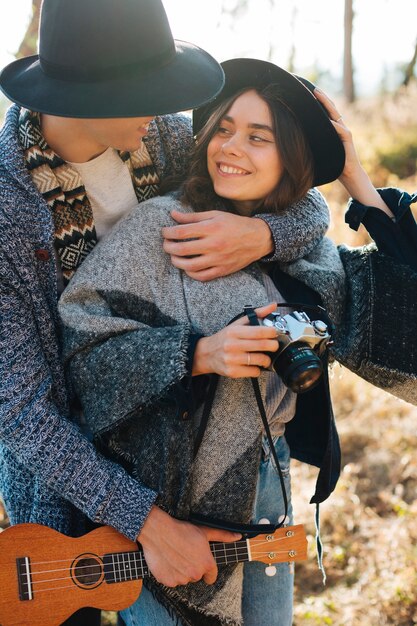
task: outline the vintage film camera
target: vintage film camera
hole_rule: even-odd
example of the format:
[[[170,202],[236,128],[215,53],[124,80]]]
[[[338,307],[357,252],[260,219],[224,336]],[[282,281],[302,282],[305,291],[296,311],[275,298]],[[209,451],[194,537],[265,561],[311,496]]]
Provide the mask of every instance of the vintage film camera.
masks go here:
[[[268,353],[272,360],[271,367],[281,378],[286,386],[297,393],[303,393],[313,388],[320,380],[323,370],[323,364],[320,357],[331,343],[331,337],[328,324],[321,320],[310,320],[309,316],[303,311],[296,310],[282,316],[277,310],[258,322],[262,325],[276,328],[278,335],[279,347],[276,353]],[[320,310],[317,306],[313,308]]]

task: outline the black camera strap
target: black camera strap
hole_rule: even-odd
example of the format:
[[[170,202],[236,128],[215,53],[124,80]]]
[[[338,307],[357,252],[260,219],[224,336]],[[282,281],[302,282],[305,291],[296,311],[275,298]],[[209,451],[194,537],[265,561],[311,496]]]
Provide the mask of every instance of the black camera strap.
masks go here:
[[[284,514],[282,522],[277,525],[278,528],[285,524],[288,514],[288,500],[283,475],[277,455],[268,422],[264,405],[261,394],[259,384],[257,378],[251,378],[252,385],[260,414],[263,424],[271,454],[275,465],[275,468],[278,474],[284,501]],[[259,326],[259,321],[257,316],[253,307],[249,306],[244,306],[245,313],[248,317],[250,326]]]
[[[240,532],[244,535],[248,536],[272,532],[286,524],[288,515],[288,499],[285,487],[284,479],[275,448],[257,378],[251,378],[252,385],[260,414],[275,467],[279,477],[284,503],[284,514],[281,521],[277,524],[259,524],[249,525],[235,524],[220,520],[215,520],[205,516],[195,514],[190,517],[190,521],[218,528]],[[212,407],[219,379],[219,375],[213,373],[211,376],[203,411],[196,437],[194,447],[194,455],[196,456],[200,447],[205,432]],[[250,325],[259,325],[259,321],[253,307],[246,306],[243,313],[248,316]],[[232,320],[231,323],[240,316]]]
[[[201,445],[202,440],[207,427],[208,421],[214,400],[215,395],[219,379],[219,374],[211,374],[208,388],[204,404],[203,412],[195,439],[194,444],[194,457],[196,456]]]
[[[288,514],[288,499],[282,472],[273,441],[268,422],[262,398],[258,381],[255,377],[251,379],[256,400],[263,424],[272,458],[279,477],[284,503],[284,513],[282,521],[277,524],[260,524],[250,525],[234,524],[226,521],[216,520],[196,514],[190,517],[190,521],[235,532],[240,532],[247,536],[272,532],[281,527],[285,524]],[[208,421],[213,403],[219,379],[219,375],[215,374],[211,377],[201,420],[195,440],[194,449],[194,455],[196,456],[201,444]]]
[[[278,528],[285,524],[288,516],[288,500],[283,476],[279,461],[276,452],[266,415],[265,408],[262,399],[259,384],[257,378],[252,378],[251,380],[260,413],[267,439],[269,448],[272,455],[276,470],[278,474],[284,501],[284,512],[283,521],[275,527]]]

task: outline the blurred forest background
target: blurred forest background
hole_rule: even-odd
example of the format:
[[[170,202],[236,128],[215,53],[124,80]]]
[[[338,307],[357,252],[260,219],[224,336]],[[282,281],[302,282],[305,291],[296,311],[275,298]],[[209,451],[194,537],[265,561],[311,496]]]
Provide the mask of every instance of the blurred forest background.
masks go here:
[[[313,508],[307,504],[312,493],[316,471],[295,462],[292,469],[294,506],[297,523],[306,523],[309,536],[310,560],[296,567],[296,596],[294,625],[299,626],[382,626],[386,625],[407,626],[417,623],[417,409],[371,386],[336,364],[332,370],[332,391],[343,451],[343,469],[341,479],[334,494],[322,507],[322,534],[327,582],[325,587],[315,561]],[[356,67],[367,63],[366,55],[358,58],[355,52],[355,26],[370,0],[332,0],[341,6],[342,32],[337,53],[340,60],[338,74],[330,73],[324,66],[299,67],[296,62],[298,48],[309,44],[295,36],[297,25],[308,5],[302,0],[221,0],[216,22],[218,26],[227,22],[238,37],[240,27],[255,6],[263,18],[264,52],[256,54],[243,48],[228,56],[255,56],[269,58],[292,71],[300,73],[323,86],[335,100],[353,132],[359,154],[374,183],[379,186],[398,186],[410,192],[417,190],[417,85],[416,81],[417,37],[417,1],[408,0],[409,13],[404,13],[402,20],[413,22],[415,31],[402,61],[393,65],[381,57],[381,75],[371,95],[361,96],[355,85]],[[332,218],[329,236],[338,243],[344,242],[354,246],[369,242],[366,233],[350,231],[344,223],[344,213],[348,197],[338,182],[320,188],[330,206]],[[294,36],[286,58],[276,58],[273,17],[284,4],[289,16],[287,28]],[[20,45],[16,44],[17,56],[35,53],[40,0],[34,0],[28,30]],[[384,16],[398,1],[380,0],[374,21],[369,27],[368,47],[372,48],[374,38],[387,31]],[[115,624],[115,614],[109,613],[103,617],[105,624]],[[8,524],[5,514],[0,510],[0,524],[4,527]],[[8,103],[4,98],[0,103],[0,119]],[[399,40],[404,36],[401,29],[391,34]],[[319,0],[309,4],[320,6]]]

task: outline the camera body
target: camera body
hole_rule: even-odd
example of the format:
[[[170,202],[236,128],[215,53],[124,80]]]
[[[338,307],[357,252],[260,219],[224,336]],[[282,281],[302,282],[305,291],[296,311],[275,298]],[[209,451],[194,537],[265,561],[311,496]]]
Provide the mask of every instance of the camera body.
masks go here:
[[[302,393],[311,389],[319,382],[323,371],[323,365],[320,357],[325,351],[331,341],[328,324],[321,320],[310,320],[309,316],[303,311],[296,310],[283,316],[277,310],[260,320],[261,325],[276,328],[278,335],[279,347],[276,353],[268,353],[271,358],[271,367],[282,379],[285,384],[296,393]]]

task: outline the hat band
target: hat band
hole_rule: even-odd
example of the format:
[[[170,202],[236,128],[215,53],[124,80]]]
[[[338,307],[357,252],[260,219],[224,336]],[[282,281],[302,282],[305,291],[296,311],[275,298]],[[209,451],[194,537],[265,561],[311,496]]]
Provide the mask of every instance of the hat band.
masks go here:
[[[161,68],[171,62],[175,56],[176,50],[175,46],[170,46],[170,48],[146,60],[130,64],[118,66],[88,68],[80,66],[66,66],[54,64],[39,56],[40,65],[44,73],[51,78],[65,81],[84,82],[91,82],[116,79],[122,77],[134,75],[138,73],[145,73]]]

